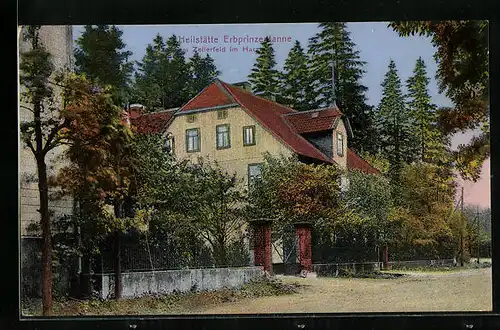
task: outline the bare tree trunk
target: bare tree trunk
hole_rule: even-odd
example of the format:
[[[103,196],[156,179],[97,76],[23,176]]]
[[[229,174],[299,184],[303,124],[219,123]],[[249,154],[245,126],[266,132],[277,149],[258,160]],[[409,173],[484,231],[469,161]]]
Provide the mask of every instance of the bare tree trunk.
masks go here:
[[[41,215],[42,243],[42,292],[43,314],[44,316],[48,316],[52,315],[52,289],[53,283],[52,260],[51,224],[48,203],[49,200],[48,195],[47,168],[43,156],[41,157],[37,157],[39,194],[40,200],[40,207],[39,211]]]

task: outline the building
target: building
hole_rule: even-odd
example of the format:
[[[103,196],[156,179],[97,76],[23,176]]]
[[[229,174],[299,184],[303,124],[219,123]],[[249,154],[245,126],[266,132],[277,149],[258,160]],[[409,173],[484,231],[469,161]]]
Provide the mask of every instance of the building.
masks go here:
[[[378,171],[347,147],[348,139],[352,134],[348,120],[337,107],[318,109],[300,112],[261,97],[253,95],[244,89],[217,80],[181,107],[142,115],[137,107],[131,109],[130,118],[133,126],[143,133],[161,133],[170,137],[169,146],[177,159],[188,159],[195,161],[199,156],[215,160],[230,173],[234,172],[247,183],[253,176],[258,175],[260,166],[264,161],[264,153],[288,156],[297,155],[300,160],[307,163],[323,163],[336,164],[342,169],[363,171],[369,173],[378,173]]]
[[[296,155],[300,161],[307,163],[319,163],[336,164],[343,170],[357,170],[375,174],[379,172],[346,146],[349,138],[352,134],[348,120],[337,107],[328,108],[299,112],[272,101],[252,94],[244,83],[239,84],[242,88],[216,80],[188,102],[179,108],[141,115],[141,107],[133,107],[129,112],[131,123],[140,133],[161,133],[165,137],[166,145],[178,160],[188,159],[194,162],[200,157],[216,160],[228,173],[236,173],[246,185],[254,178],[259,176],[265,153],[287,156]],[[279,254],[273,249],[272,259],[274,263],[283,262]],[[278,249],[283,249],[278,241]],[[348,184],[344,178],[343,185]]]

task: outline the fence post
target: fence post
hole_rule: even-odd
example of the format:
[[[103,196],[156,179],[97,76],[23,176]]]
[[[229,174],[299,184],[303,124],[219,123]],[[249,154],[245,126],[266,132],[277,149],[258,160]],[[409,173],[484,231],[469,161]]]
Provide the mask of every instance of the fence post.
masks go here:
[[[388,250],[388,246],[386,246],[388,245],[384,246],[384,268],[385,270],[389,270],[389,263]]]
[[[259,266],[263,266],[265,272],[271,272],[272,261],[271,248],[271,220],[267,219],[257,219],[251,221],[254,229],[254,265]]]
[[[295,226],[296,230],[296,234],[299,239],[299,256],[301,272],[304,271],[311,272],[313,271],[312,262],[312,253],[311,230],[311,223],[296,223]]]

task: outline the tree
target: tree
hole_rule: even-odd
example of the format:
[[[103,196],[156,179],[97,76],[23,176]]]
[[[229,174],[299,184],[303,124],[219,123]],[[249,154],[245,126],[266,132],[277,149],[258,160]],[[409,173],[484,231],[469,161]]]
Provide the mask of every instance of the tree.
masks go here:
[[[161,77],[160,73],[160,69],[163,62],[163,58],[165,50],[165,44],[163,39],[159,34],[153,39],[153,44],[149,44],[146,48],[146,53],[143,57],[142,62],[137,63],[139,69],[135,73],[135,79],[133,89],[133,100],[141,103],[145,105],[147,109],[151,110],[163,106]]]
[[[208,53],[205,57],[201,57],[197,51],[195,51],[189,62],[191,76],[190,79],[190,89],[189,98],[196,96],[200,91],[206,87],[218,77],[220,73],[217,68],[212,57]]]
[[[256,52],[257,58],[252,69],[248,80],[252,86],[252,91],[255,93],[261,93],[263,97],[270,98],[275,98],[279,93],[278,86],[279,80],[278,71],[275,69],[276,65],[274,50],[269,37],[266,37],[259,48]]]
[[[455,156],[459,170],[463,178],[475,181],[480,178],[481,165],[490,155],[489,103],[488,42],[488,21],[397,21],[389,24],[400,36],[419,35],[424,35],[431,38],[431,42],[437,49],[434,56],[438,64],[437,76],[440,92],[444,92],[454,102],[454,107],[442,109],[440,117],[440,124],[445,133],[463,132],[472,129],[480,129],[481,133],[472,139],[469,144],[459,146]]]
[[[241,190],[241,182],[237,179],[236,174],[230,174],[224,171],[216,162],[211,164],[200,158],[197,163],[190,168],[194,182],[191,183],[195,190],[190,202],[193,212],[191,218],[191,223],[197,233],[211,246],[216,265],[221,266],[225,266],[229,264],[230,249],[240,238],[244,222],[242,206],[245,200],[243,192]]]
[[[409,165],[405,165],[400,174],[398,195],[394,202],[396,208],[403,220],[403,227],[401,233],[400,243],[395,243],[402,252],[406,251],[410,258],[426,257],[439,258],[455,256],[459,248],[459,240],[461,229],[460,215],[454,211],[455,182],[453,176],[447,177],[445,183],[441,177],[438,166],[426,163],[416,163]]]
[[[309,75],[308,64],[308,59],[299,41],[296,40],[294,45],[290,51],[284,65],[284,72],[280,75],[282,76],[281,87],[282,92],[281,97],[283,103],[288,106],[299,111],[311,109],[312,100],[310,99],[313,94],[312,86]]]
[[[31,120],[20,123],[21,141],[31,151],[36,161],[40,208],[40,225],[42,233],[42,292],[43,316],[52,315],[52,244],[51,240],[52,234],[51,216],[48,205],[49,201],[48,184],[47,163],[46,159],[49,152],[61,144],[62,140],[59,135],[62,129],[69,123],[58,115],[60,109],[55,101],[54,85],[64,85],[62,77],[57,74],[54,78],[55,71],[51,56],[46,50],[39,37],[40,26],[28,26],[23,38],[29,42],[31,49],[20,55],[20,83],[22,87],[20,94],[23,108],[33,114]]]
[[[394,240],[394,232],[397,226],[390,221],[389,215],[393,206],[393,201],[390,194],[391,188],[390,182],[384,176],[363,173],[358,171],[352,171],[348,173],[349,185],[344,195],[345,201],[350,211],[354,211],[359,218],[358,225],[354,226],[352,222],[340,227],[344,228],[343,232],[339,232],[340,236],[347,236],[352,239],[359,240],[363,237],[377,245],[382,244],[386,245]],[[345,220],[349,220],[348,216]],[[364,224],[360,227],[359,224]],[[352,235],[345,235],[348,233]]]
[[[76,72],[81,73],[85,73],[90,79],[95,80],[102,85],[109,85],[113,87],[113,97],[116,104],[123,104],[128,101],[129,85],[133,69],[133,63],[127,60],[132,55],[132,51],[125,51],[126,46],[122,39],[123,31],[113,25],[85,25],[83,34],[76,41],[78,47],[74,50]]]
[[[265,218],[273,219],[273,231],[276,235],[275,239],[281,237],[287,229],[296,222],[309,222],[317,228],[322,230],[331,228],[333,223],[340,217],[340,189],[339,185],[340,173],[336,167],[331,165],[312,165],[301,163],[294,157],[276,157],[266,154],[262,172],[262,177],[252,184],[249,191],[249,204],[246,212],[248,219]]]
[[[355,49],[355,45],[350,38],[350,34],[345,23],[319,23],[320,32],[309,40],[310,68],[315,93],[312,99],[316,101],[314,107],[327,107],[332,105],[334,101],[349,120],[352,128],[354,137],[348,141],[349,145],[357,151],[372,151],[375,134],[371,129],[372,125],[371,118],[372,108],[366,104],[366,95],[367,87],[361,84],[360,80],[365,72],[363,68],[366,62],[360,60],[359,51]],[[334,65],[335,77],[335,101],[333,96],[332,79],[332,65]]]
[[[417,60],[412,76],[407,80],[408,98],[408,103],[409,113],[413,121],[413,134],[415,142],[415,147],[416,159],[421,161],[435,163],[440,159],[445,152],[444,147],[444,138],[438,126],[438,113],[436,110],[436,106],[431,103],[431,98],[428,91],[429,78],[427,77],[425,63],[420,56]]]
[[[138,71],[135,76],[134,93],[134,100],[143,104],[150,110],[157,108],[166,108],[179,107],[190,99],[190,74],[189,65],[186,61],[185,56],[185,52],[181,47],[180,43],[175,35],[173,35],[165,41],[159,34],[153,39],[153,44],[149,44],[146,49],[146,53],[141,62],[138,63]]]
[[[411,129],[412,125],[401,89],[401,83],[394,61],[390,60],[389,69],[382,84],[383,89],[382,98],[377,110],[380,149],[383,157],[388,160],[390,165],[389,174],[394,178],[398,177],[404,163],[413,160],[412,152],[414,149],[411,145],[412,134]]]
[[[73,76],[70,84],[66,89],[64,94],[67,106],[61,114],[70,124],[61,134],[69,146],[65,153],[70,163],[59,171],[58,183],[63,193],[73,196],[78,202],[79,208],[74,218],[74,222],[81,230],[82,251],[84,256],[84,274],[90,273],[92,255],[97,252],[96,248],[109,233],[113,234],[116,246],[115,269],[116,275],[115,296],[118,300],[121,296],[120,245],[120,234],[131,228],[144,229],[143,224],[146,213],[138,209],[126,209],[126,202],[130,197],[134,181],[134,157],[131,146],[132,131],[121,121],[122,109],[113,104],[111,97],[111,89],[103,89],[91,84],[85,77]],[[90,278],[84,278],[85,294],[91,294]],[[79,95],[78,91],[86,91],[83,98]]]

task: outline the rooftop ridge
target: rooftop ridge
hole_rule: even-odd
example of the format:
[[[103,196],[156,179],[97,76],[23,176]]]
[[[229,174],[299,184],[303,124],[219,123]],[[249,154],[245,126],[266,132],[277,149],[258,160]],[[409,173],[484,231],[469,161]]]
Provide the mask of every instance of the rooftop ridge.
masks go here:
[[[281,107],[291,111],[291,113],[297,112],[297,110],[290,108],[275,101],[273,101],[247,91],[239,87],[232,84],[227,83],[222,81],[220,81],[225,88],[226,86],[224,85],[228,85],[232,87],[237,89],[243,93],[247,94],[255,98],[257,98],[271,104],[280,106]]]
[[[337,106],[334,107],[328,107],[315,109],[302,111],[297,111],[293,113],[285,114],[287,116],[297,115],[306,113],[310,113],[329,110],[334,110],[338,111],[340,115],[344,115],[343,114]]]

